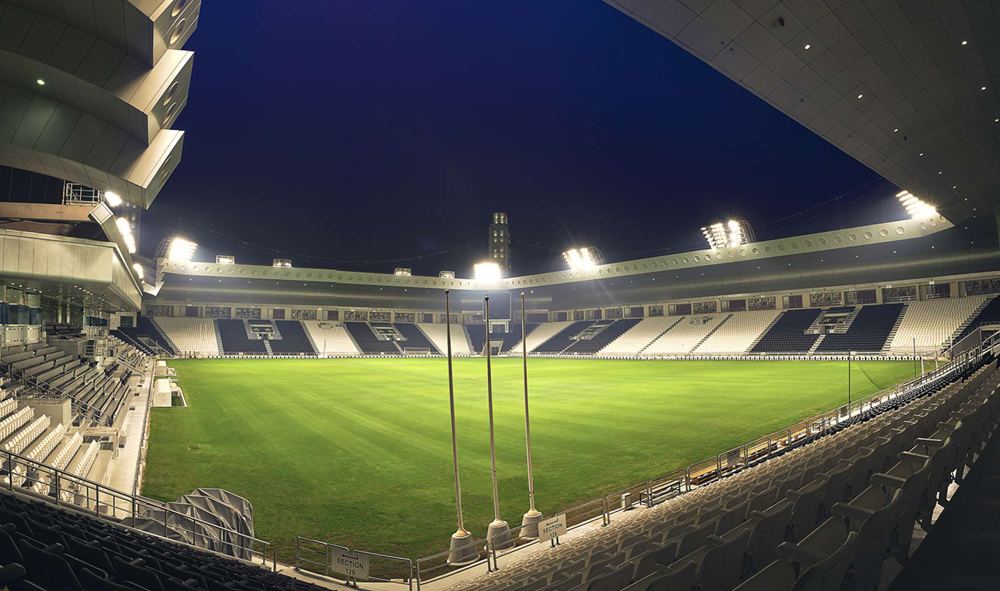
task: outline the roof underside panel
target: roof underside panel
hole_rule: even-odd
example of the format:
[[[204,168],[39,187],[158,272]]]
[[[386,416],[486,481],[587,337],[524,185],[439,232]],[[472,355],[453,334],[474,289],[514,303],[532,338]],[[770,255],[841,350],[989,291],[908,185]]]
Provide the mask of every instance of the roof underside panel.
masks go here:
[[[604,0],[669,39],[898,186],[931,203],[947,218],[957,222],[1000,205],[1000,43],[996,6],[989,0]]]

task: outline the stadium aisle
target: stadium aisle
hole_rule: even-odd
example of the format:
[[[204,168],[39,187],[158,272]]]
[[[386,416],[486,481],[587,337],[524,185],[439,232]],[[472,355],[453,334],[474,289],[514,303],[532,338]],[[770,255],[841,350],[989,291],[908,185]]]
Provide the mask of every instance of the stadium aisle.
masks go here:
[[[145,417],[150,399],[153,382],[152,376],[154,364],[151,362],[142,376],[134,376],[130,383],[130,392],[138,387],[140,379],[144,381],[139,396],[134,396],[126,403],[135,410],[129,410],[121,426],[123,435],[126,439],[125,446],[119,449],[117,458],[110,463],[104,483],[117,490],[129,492],[138,492],[133,490],[137,460],[144,440]]]

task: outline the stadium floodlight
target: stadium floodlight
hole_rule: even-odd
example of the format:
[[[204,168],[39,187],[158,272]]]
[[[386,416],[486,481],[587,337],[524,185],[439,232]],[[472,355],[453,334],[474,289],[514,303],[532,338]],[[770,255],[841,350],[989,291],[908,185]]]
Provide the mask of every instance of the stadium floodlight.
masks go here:
[[[191,261],[193,257],[198,245],[195,243],[179,237],[175,237],[171,239],[167,259],[187,262]]]
[[[441,271],[439,274],[439,278],[446,279],[455,279],[456,276],[454,271]]]
[[[394,269],[394,276],[412,276],[412,272],[410,268],[403,268],[402,267]]]
[[[235,257],[232,255],[216,255],[216,264],[222,264],[231,265],[235,264]]]
[[[109,207],[117,207],[121,205],[123,201],[121,197],[117,193],[111,192],[104,192],[103,195],[105,200]]]
[[[571,270],[577,271],[582,270],[590,270],[604,263],[603,253],[597,247],[581,247],[567,250],[563,254],[564,259]]]
[[[292,261],[289,259],[273,259],[273,267],[288,268],[292,268]]]
[[[138,263],[134,263],[133,268],[138,276],[140,280],[142,280],[144,276],[144,272],[142,266]]]
[[[127,250],[130,254],[134,254],[136,251],[136,245],[130,224],[126,218],[118,217],[115,222],[118,229],[121,234]]]
[[[486,262],[474,264],[474,274],[476,282],[487,283],[492,283],[500,281],[501,277],[501,271],[498,263]]]
[[[730,220],[724,223],[720,222],[701,228],[702,232],[712,249],[719,249],[729,247],[737,247],[753,241],[753,236],[752,229],[747,221]]]
[[[937,214],[936,208],[912,195],[909,191],[905,190],[896,195],[897,198],[904,207],[906,211],[912,218],[925,217],[930,217]]]

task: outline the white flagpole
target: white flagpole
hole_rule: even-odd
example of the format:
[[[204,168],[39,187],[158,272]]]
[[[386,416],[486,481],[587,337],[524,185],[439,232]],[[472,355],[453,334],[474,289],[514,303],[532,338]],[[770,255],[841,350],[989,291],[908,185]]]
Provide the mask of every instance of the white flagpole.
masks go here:
[[[529,511],[523,515],[520,537],[529,540],[538,538],[538,523],[541,519],[541,513],[535,508],[531,451],[527,367],[525,293],[521,292],[521,299],[522,355],[525,420],[528,488],[529,498]]]
[[[448,379],[452,441],[458,530],[451,536],[450,549],[448,559],[450,565],[461,566],[479,560],[478,552],[471,544],[473,539],[470,533],[464,529],[457,445],[454,390],[453,380],[450,303],[450,290],[445,290],[446,300],[446,326]]]
[[[509,526],[500,516],[496,462],[492,387],[491,366],[491,355],[489,301],[489,296],[484,296],[485,308],[486,332],[486,350],[488,401],[490,445],[494,512],[494,519],[489,525],[487,537],[487,549],[504,549],[513,545],[513,541],[510,537]]]

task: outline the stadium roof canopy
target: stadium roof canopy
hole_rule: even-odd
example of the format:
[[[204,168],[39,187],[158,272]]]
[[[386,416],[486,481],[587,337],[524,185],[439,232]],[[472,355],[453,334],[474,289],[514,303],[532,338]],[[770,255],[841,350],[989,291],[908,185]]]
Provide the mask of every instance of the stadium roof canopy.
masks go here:
[[[995,272],[1000,256],[997,245],[997,229],[991,218],[981,217],[956,227],[938,214],[927,217],[824,232],[725,248],[699,250],[601,265],[585,271],[562,271],[483,282],[465,278],[449,279],[312,268],[287,268],[164,259],[157,260],[156,292],[146,294],[168,302],[269,305],[338,306],[432,310],[444,308],[443,290],[451,289],[453,310],[477,310],[485,293],[527,292],[529,309],[565,309],[664,301],[680,298],[704,298],[773,293],[838,286],[868,286],[896,281],[928,280]]]
[[[180,160],[184,132],[169,129],[186,104],[194,55],[181,49],[197,26],[201,0],[19,0],[0,3],[0,165],[27,170],[115,193],[147,209]]]
[[[1000,206],[1000,31],[993,1],[984,0],[604,0],[611,5],[664,36],[903,189],[934,206],[948,219],[957,222]]]

